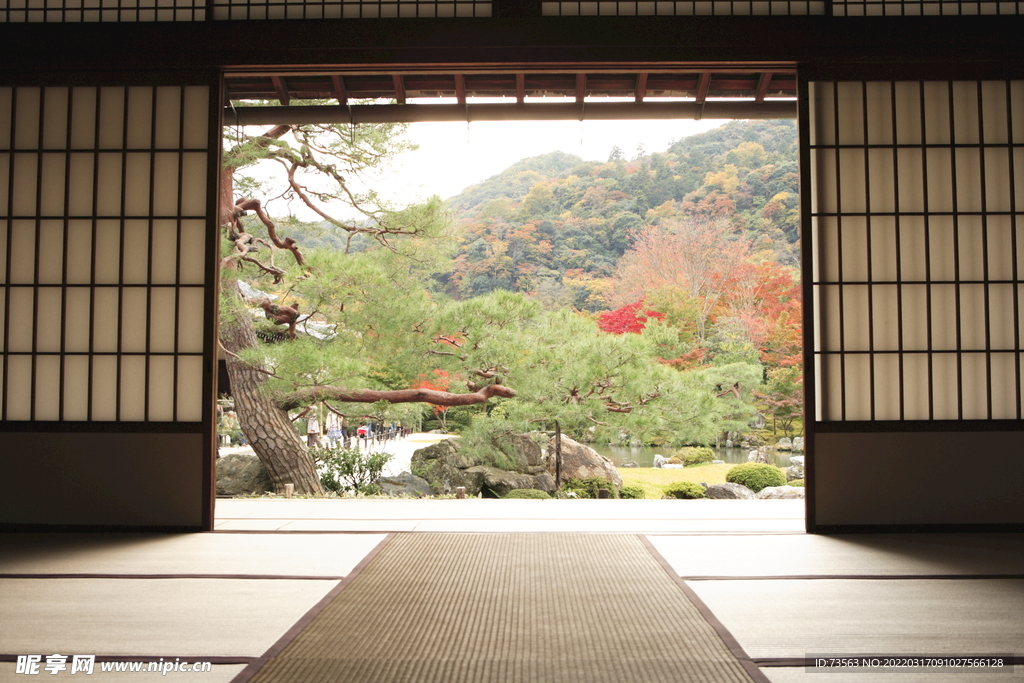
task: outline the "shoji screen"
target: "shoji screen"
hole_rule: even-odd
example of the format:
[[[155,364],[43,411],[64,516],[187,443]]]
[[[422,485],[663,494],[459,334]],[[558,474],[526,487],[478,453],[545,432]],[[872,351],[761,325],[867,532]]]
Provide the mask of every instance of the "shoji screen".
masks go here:
[[[97,505],[112,509],[91,521],[105,524],[199,524],[211,426],[215,272],[209,216],[215,200],[216,152],[212,108],[215,90],[208,84],[128,87],[0,87],[0,284],[0,421],[12,459],[26,481],[67,481],[69,506],[91,495],[89,509],[78,508],[72,522],[88,523]],[[190,490],[187,504],[168,493],[168,510],[156,515],[115,499],[134,496],[144,486]],[[28,502],[14,515],[26,523],[35,520]],[[159,507],[162,493],[156,492],[153,505]]]
[[[0,420],[201,422],[206,264],[207,125],[208,92],[202,87],[10,88],[0,90],[0,236],[7,258],[0,268],[4,289],[0,345],[3,355]]]
[[[1022,355],[1021,351],[1024,255],[1024,82],[818,82],[809,84],[807,177],[813,300],[813,405],[808,408],[813,424],[818,482],[835,485],[829,494],[819,485],[816,494],[819,507],[828,495],[842,495],[842,480],[861,479],[876,493],[906,476],[914,491],[886,504],[890,509],[908,508],[891,523],[941,522],[939,493],[920,490],[924,481],[939,483],[955,471],[953,464],[973,452],[995,479],[1022,474]],[[1018,514],[1022,506],[996,483],[974,505],[978,522],[998,522],[1007,505]],[[860,518],[875,521],[882,518],[862,511]]]

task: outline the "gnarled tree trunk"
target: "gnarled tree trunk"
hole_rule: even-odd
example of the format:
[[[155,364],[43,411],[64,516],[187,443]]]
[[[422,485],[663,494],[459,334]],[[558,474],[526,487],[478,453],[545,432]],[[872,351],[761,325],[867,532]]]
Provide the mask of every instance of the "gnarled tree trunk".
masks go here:
[[[226,362],[235,409],[242,431],[267,470],[276,492],[284,492],[284,484],[292,483],[296,493],[323,494],[319,476],[302,440],[293,427],[286,411],[282,410],[263,388],[267,377],[260,369],[234,356],[243,350],[256,347],[258,343],[250,316],[243,306],[232,321],[222,321],[220,325],[220,340],[227,352]],[[236,281],[230,280],[224,285],[242,300]]]

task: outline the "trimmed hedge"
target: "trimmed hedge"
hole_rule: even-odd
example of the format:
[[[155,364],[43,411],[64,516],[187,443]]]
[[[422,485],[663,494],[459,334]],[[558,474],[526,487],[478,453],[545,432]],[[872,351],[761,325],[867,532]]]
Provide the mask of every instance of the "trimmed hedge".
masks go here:
[[[631,484],[629,485],[624,485],[619,492],[620,498],[625,499],[645,499],[645,491],[641,485],[637,484]]]
[[[788,484],[790,486],[801,487],[805,487],[805,480],[801,478],[802,479],[797,479],[789,481]]]
[[[666,487],[665,492],[666,497],[682,499],[691,499],[706,498],[706,493],[704,487],[699,484],[691,482],[677,482]]]
[[[685,447],[677,451],[676,455],[682,462],[686,466],[710,463],[715,459],[715,451],[709,447]]]
[[[731,468],[726,476],[726,481],[739,484],[745,486],[756,493],[767,487],[783,486],[787,484],[784,471],[775,466],[762,463],[744,463]]]

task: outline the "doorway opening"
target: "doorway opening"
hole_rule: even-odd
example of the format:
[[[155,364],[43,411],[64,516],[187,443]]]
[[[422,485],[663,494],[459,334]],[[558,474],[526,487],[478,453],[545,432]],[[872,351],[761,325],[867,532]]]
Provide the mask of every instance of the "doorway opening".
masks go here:
[[[548,475],[546,462],[532,462],[515,440],[523,434],[546,455],[572,439],[597,449],[625,474],[629,495],[660,498],[673,477],[685,481],[696,464],[711,482],[751,456],[796,475],[802,425],[802,356],[796,79],[793,67],[542,72],[228,74],[225,158],[238,154],[237,174],[221,195],[232,202],[234,224],[224,263],[240,272],[239,298],[260,317],[242,316],[254,326],[280,407],[288,408],[292,428],[324,461],[332,447],[402,452],[382,467],[387,475],[410,469],[411,447],[393,444],[437,441],[425,433],[459,434],[463,460],[537,479]],[[249,441],[234,401],[225,391],[222,440]],[[384,160],[419,168],[420,181],[372,176]],[[373,491],[371,482],[338,475],[339,491]],[[251,355],[229,347],[222,366],[252,364]],[[470,493],[496,497],[508,492],[482,480]],[[453,495],[457,486],[436,476],[427,484]],[[336,256],[308,256],[305,244],[324,246]],[[330,349],[341,354],[311,364],[311,352]],[[260,164],[280,170],[277,180],[259,169]],[[424,148],[418,152],[402,150],[407,140]],[[658,469],[656,480],[632,475]],[[240,387],[232,375],[221,386]]]

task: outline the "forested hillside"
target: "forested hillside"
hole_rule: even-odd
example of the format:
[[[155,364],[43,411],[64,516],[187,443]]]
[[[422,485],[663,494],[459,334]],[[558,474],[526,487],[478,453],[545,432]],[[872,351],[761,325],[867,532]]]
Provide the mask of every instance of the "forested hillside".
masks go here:
[[[613,147],[606,162],[587,161],[560,151],[522,160],[499,174],[470,187],[448,202],[457,220],[461,245],[451,273],[442,278],[442,287],[455,298],[467,298],[498,289],[530,293],[544,304],[599,312],[617,306],[611,289],[618,264],[643,227],[683,219],[725,220],[729,226],[728,238],[746,240],[752,251],[786,266],[797,264],[798,189],[796,127],[793,121],[734,121],[716,129],[677,141],[664,151],[632,157]]]

